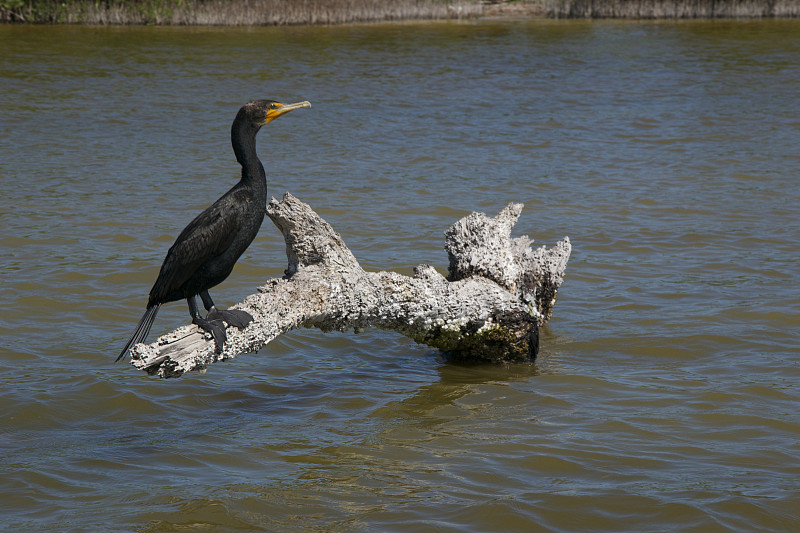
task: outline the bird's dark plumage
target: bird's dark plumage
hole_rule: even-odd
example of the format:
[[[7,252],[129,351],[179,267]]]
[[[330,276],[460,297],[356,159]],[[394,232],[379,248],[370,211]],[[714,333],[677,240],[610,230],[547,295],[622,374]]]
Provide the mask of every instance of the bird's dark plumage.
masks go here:
[[[267,188],[264,168],[256,153],[256,135],[261,127],[279,116],[297,108],[311,106],[308,102],[286,105],[270,100],[258,100],[247,104],[240,109],[231,127],[231,140],[236,157],[242,168],[242,179],[219,199],[187,225],[168,252],[156,281],[151,289],[147,308],[136,329],[116,360],[121,359],[133,345],[143,341],[149,332],[161,304],[187,298],[192,321],[214,337],[217,351],[221,351],[225,340],[225,322],[236,327],[244,327],[253,319],[247,312],[232,310],[217,310],[207,291],[228,277],[238,259],[257,235],[265,213]],[[195,298],[199,294],[208,313],[205,318],[199,314]]]

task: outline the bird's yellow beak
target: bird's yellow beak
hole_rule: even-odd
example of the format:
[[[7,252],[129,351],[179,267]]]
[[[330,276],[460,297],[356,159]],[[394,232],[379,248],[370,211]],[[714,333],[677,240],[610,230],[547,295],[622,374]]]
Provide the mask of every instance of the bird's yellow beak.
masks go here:
[[[311,107],[311,103],[308,101],[304,101],[296,103],[290,104],[275,103],[271,104],[270,109],[268,110],[264,125],[284,114],[295,109],[306,107]]]

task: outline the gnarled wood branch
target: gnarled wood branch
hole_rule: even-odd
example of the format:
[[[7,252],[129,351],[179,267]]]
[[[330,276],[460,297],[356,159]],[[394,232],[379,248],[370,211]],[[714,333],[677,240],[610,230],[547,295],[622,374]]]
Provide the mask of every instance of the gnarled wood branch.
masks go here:
[[[365,272],[337,232],[305,203],[287,193],[281,201],[272,198],[266,212],[285,237],[289,264],[284,277],[272,279],[235,307],[249,312],[255,319],[244,331],[229,326],[224,351],[217,355],[211,338],[194,325],[183,326],[148,345],[139,344],[130,351],[133,366],[164,377],[176,377],[190,370],[203,370],[211,363],[258,350],[282,333],[299,327],[319,327],[322,331],[360,329],[370,326],[400,332],[416,341],[446,351],[451,358],[497,362],[533,359],[538,351],[538,326],[549,319],[571,250],[570,240],[566,237],[554,247],[533,249],[529,237],[511,238],[510,233],[521,212],[523,204],[509,204],[494,219],[476,212],[456,222],[445,234],[450,264],[447,279],[429,265],[419,265],[412,278],[392,272]]]

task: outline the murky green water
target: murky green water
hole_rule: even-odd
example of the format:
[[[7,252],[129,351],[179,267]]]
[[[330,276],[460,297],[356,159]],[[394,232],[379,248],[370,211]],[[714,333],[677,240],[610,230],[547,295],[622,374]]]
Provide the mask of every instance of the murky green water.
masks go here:
[[[800,528],[799,355],[800,156],[800,21],[685,23],[485,22],[248,30],[243,29],[0,27],[0,284],[0,523],[9,531],[675,531],[792,531]],[[494,214],[511,200],[527,204],[515,233],[548,245],[569,234],[575,251],[537,362],[506,367],[451,365],[426,348],[390,333],[336,334],[296,331],[254,353],[177,380],[161,381],[112,362],[138,319],[165,252],[185,223],[234,183],[239,173],[228,140],[230,122],[242,102],[261,97],[313,101],[314,107],[271,124],[258,137],[274,196],[288,190],[317,209],[339,231],[366,268],[409,271],[423,261],[446,269],[442,231],[472,210]],[[220,305],[234,304],[286,266],[281,235],[267,220],[259,237],[215,296]],[[184,303],[163,307],[150,338],[188,321]]]

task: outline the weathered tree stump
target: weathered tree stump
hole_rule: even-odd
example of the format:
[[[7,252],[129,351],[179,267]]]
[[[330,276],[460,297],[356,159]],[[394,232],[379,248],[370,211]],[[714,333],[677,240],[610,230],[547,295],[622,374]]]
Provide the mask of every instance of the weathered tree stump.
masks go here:
[[[440,349],[455,359],[496,362],[512,362],[535,358],[538,351],[538,326],[549,319],[571,250],[570,239],[566,237],[552,248],[531,248],[532,239],[525,237],[511,239],[510,233],[521,212],[523,204],[509,204],[494,219],[476,212],[456,222],[445,234],[450,263],[447,279],[429,265],[419,265],[412,278],[392,272],[365,272],[337,232],[304,202],[287,193],[281,201],[271,199],[266,212],[285,237],[289,264],[284,277],[271,279],[236,307],[248,311],[255,319],[244,331],[229,326],[224,350],[217,355],[212,338],[194,325],[183,326],[148,345],[138,344],[131,351],[131,363],[137,368],[162,377],[176,377],[190,370],[204,370],[209,364],[259,349],[281,334],[295,328],[316,327],[326,331],[360,330],[369,326],[398,332],[420,343]]]

